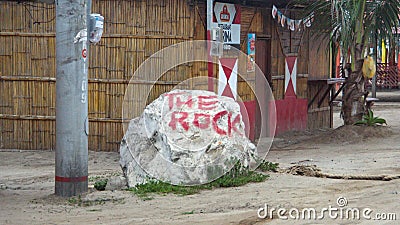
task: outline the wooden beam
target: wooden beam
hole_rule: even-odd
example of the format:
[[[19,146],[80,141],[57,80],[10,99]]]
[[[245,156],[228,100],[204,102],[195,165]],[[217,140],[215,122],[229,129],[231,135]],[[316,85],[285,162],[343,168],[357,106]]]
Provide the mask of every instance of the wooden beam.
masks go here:
[[[187,40],[191,40],[194,38],[190,36],[186,36],[166,35],[142,35],[122,34],[105,34],[101,37],[104,38],[122,38],[143,39],[172,39]],[[9,36],[30,37],[54,37],[57,35],[54,33],[40,33],[20,32],[0,32],[0,36]]]
[[[16,115],[4,114],[0,114],[0,119],[17,120],[46,120],[55,121],[56,117],[55,116],[51,116],[33,115]],[[89,122],[107,122],[116,123],[129,122],[130,120],[131,119],[113,118],[89,118]]]
[[[157,81],[153,82],[153,81],[141,80],[137,80],[115,79],[105,79],[93,78],[89,78],[88,81],[90,83],[100,83],[121,84],[146,84],[151,85],[155,84],[168,85],[176,85],[181,83],[183,81]],[[15,75],[17,76],[0,76],[0,80],[11,81],[29,81],[48,82],[56,82],[56,78],[54,77],[49,77],[27,76],[21,76]]]

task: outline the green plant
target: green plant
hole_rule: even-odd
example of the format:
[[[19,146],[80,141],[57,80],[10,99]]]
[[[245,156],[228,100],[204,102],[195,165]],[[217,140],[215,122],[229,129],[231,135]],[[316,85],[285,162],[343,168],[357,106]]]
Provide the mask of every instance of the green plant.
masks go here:
[[[236,187],[244,185],[251,182],[261,182],[265,181],[268,177],[268,175],[266,175],[249,170],[247,167],[243,167],[239,162],[237,162],[230,171],[225,174],[219,178],[210,183],[211,187]]]
[[[263,182],[270,176],[249,170],[248,168],[244,167],[238,162],[233,167],[230,171],[225,174],[217,179],[209,183],[200,185],[188,186],[174,185],[164,182],[156,180],[150,180],[146,183],[137,185],[133,188],[128,189],[143,200],[150,200],[153,198],[148,196],[150,193],[161,194],[166,194],[171,193],[184,196],[198,193],[202,190],[209,190],[214,188],[225,187],[236,187],[244,185],[251,182]]]
[[[100,176],[90,176],[88,179],[89,182],[97,182],[95,181],[99,180],[103,178]]]
[[[68,199],[68,203],[72,205],[81,205],[82,202],[81,195],[78,195],[78,198],[72,197]]]
[[[183,212],[182,215],[189,215],[194,214],[194,210],[191,211]]]
[[[171,193],[179,195],[190,195],[196,193],[198,193],[198,188],[195,186],[182,186],[174,185],[164,182],[156,180],[149,180],[147,183],[141,184],[136,185],[134,188],[128,189],[138,196],[145,200],[148,200],[153,199],[147,195],[150,193],[163,194]]]
[[[265,172],[269,171],[273,172],[277,172],[279,165],[279,163],[273,163],[268,161],[262,160],[262,161],[257,168],[259,170]]]
[[[103,180],[99,180],[95,182],[94,187],[96,190],[100,191],[104,191],[108,181],[107,179],[101,179]]]
[[[368,110],[368,113],[364,115],[362,120],[357,121],[354,125],[361,125],[374,126],[378,125],[387,124],[385,119],[378,117],[374,117],[373,111],[372,110]]]
[[[68,203],[73,204],[77,204],[78,203],[78,199],[77,199],[74,197],[68,199]]]

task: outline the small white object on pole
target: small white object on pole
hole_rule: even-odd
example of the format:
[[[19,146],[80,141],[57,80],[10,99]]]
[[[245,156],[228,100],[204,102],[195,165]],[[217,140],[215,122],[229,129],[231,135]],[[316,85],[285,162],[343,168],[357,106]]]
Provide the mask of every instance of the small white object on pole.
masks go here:
[[[89,39],[90,43],[96,44],[97,43],[100,41],[103,31],[104,17],[99,14],[90,14],[89,19],[88,30],[89,28]]]

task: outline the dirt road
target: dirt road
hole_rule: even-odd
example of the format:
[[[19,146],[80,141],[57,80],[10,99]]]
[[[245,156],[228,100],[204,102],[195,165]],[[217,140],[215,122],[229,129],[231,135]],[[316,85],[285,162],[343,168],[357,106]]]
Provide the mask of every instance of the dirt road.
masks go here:
[[[269,179],[262,183],[253,183],[242,187],[215,189],[188,196],[165,195],[165,196],[155,195],[153,200],[144,201],[126,191],[94,191],[80,198],[63,199],[54,196],[54,152],[46,151],[30,151],[0,150],[0,224],[174,224],[345,224],[400,224],[400,179],[388,181],[332,179],[290,175],[281,173],[271,173]],[[281,169],[296,164],[313,164],[326,173],[349,175],[400,175],[400,118],[399,113],[400,103],[376,103],[375,114],[387,119],[390,128],[378,133],[359,133],[351,130],[352,138],[333,131],[305,132],[292,136],[286,136],[278,139],[273,148],[267,156],[267,160],[280,163]],[[266,204],[269,210],[273,207],[287,210],[285,215],[289,216],[289,211],[295,215],[296,209],[300,211],[306,208],[314,208],[319,217],[323,208],[353,209],[361,211],[371,209],[370,220],[360,214],[361,220],[356,220],[331,216],[326,211],[323,219],[315,220],[303,219],[299,220],[278,218],[277,209],[273,214],[273,220],[258,218],[257,211],[263,217]],[[110,153],[90,152],[89,175],[91,183],[96,178],[116,175],[121,173],[118,162],[119,158],[118,153]],[[376,213],[383,213],[387,220],[372,220],[379,215]],[[337,201],[341,196],[340,203],[348,203],[344,207],[339,207]],[[86,201],[90,206],[78,205],[80,201]],[[397,221],[387,218],[396,216]]]

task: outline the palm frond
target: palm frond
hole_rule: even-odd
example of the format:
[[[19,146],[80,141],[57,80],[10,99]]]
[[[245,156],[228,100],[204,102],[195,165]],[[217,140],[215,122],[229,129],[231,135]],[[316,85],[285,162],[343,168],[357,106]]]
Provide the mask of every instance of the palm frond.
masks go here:
[[[346,59],[348,50],[354,51],[357,44],[364,45],[374,40],[376,35],[381,39],[387,39],[393,42],[395,37],[394,32],[399,26],[400,4],[400,0],[338,0],[318,1],[294,0],[288,5],[307,5],[303,12],[303,17],[313,12],[315,16],[314,22],[312,26],[313,31],[313,35],[322,36],[340,44],[344,54],[342,54]]]

